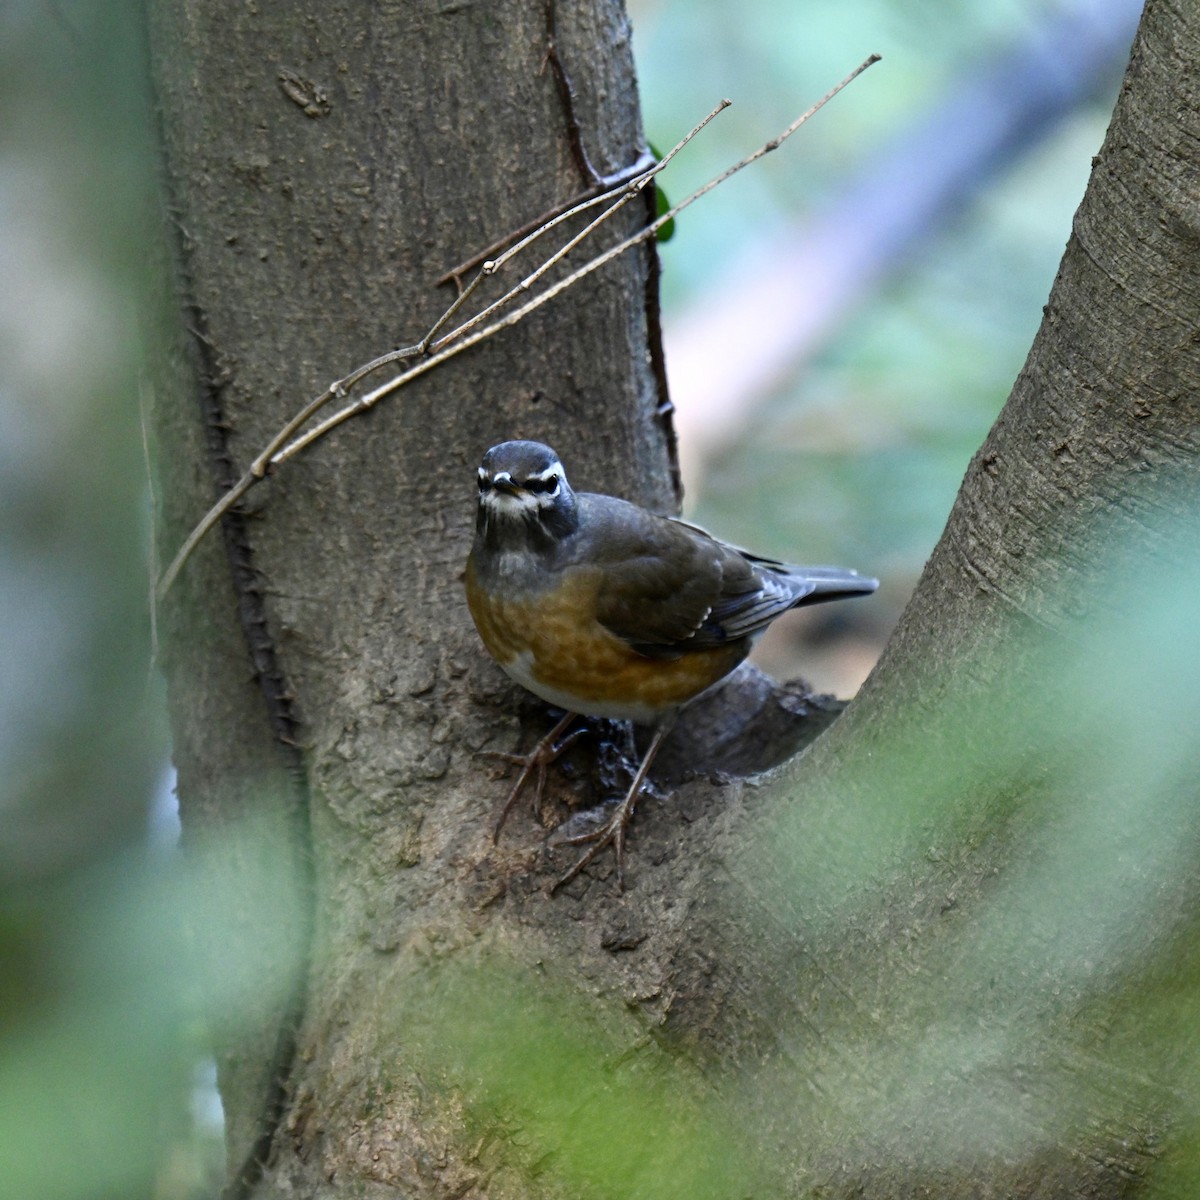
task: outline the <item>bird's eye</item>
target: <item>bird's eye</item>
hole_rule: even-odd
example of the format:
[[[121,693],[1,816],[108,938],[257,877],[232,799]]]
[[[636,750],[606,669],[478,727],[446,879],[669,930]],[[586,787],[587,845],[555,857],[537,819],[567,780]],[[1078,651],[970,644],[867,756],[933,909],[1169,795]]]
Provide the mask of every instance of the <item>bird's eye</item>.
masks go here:
[[[555,474],[544,478],[534,478],[527,480],[524,486],[530,492],[536,494],[552,494],[557,490],[559,482],[559,476]]]
[[[491,489],[492,484],[490,478],[485,474],[481,472],[478,477],[478,488],[480,493],[483,493]]]

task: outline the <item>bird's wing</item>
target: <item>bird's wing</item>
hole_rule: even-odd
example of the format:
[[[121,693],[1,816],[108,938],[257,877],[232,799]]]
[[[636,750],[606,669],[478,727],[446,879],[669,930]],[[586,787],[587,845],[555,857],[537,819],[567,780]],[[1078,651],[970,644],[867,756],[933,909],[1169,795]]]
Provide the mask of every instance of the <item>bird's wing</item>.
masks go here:
[[[814,589],[806,579],[776,573],[770,570],[758,570],[748,563],[758,582],[756,590],[748,594],[731,596],[715,605],[709,620],[719,632],[722,640],[726,640],[750,636],[758,632],[784,612],[802,602]]]
[[[764,607],[760,574],[744,556],[695,527],[653,514],[609,497],[585,495],[579,499],[591,507],[583,526],[592,532],[580,558],[598,570],[597,619],[604,626],[650,657],[674,657],[689,649],[717,646],[745,635],[743,614]],[[771,608],[764,622],[788,604]]]

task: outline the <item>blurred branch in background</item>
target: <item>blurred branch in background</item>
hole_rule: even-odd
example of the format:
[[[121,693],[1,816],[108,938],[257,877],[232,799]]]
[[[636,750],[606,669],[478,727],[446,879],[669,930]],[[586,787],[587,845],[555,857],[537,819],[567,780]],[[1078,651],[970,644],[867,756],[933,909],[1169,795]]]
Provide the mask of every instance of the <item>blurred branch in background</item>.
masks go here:
[[[774,229],[743,251],[742,258],[665,321],[665,331],[685,485],[693,493],[700,488],[705,461],[751,422],[762,399],[800,364],[884,278],[907,263],[922,241],[942,231],[948,217],[971,202],[1011,163],[1027,153],[1081,103],[1114,88],[1127,56],[1141,6],[1139,0],[1074,0],[1044,24],[1031,25],[1025,37],[982,62],[968,63],[928,110],[900,128],[880,151],[862,157],[863,167],[825,203],[824,212],[782,234]]]
[[[725,193],[663,248],[665,333],[689,515],[728,537],[786,557],[851,562],[884,579],[876,601],[849,614],[791,613],[756,650],[756,660],[776,676],[802,675],[819,689],[852,695],[874,661],[944,523],[968,461],[997,414],[1028,349],[1109,115],[1139,6],[1129,0],[1014,0],[1003,6],[896,5],[887,0],[863,0],[833,9],[759,2],[730,30],[703,0],[688,10],[670,0],[634,0],[649,126],[653,133],[679,123],[679,106],[715,87],[736,100],[712,141],[772,119],[778,99],[867,44],[885,57],[877,72],[841,101],[835,118],[810,125],[799,161],[773,161]],[[673,69],[683,54],[695,66],[690,76]]]

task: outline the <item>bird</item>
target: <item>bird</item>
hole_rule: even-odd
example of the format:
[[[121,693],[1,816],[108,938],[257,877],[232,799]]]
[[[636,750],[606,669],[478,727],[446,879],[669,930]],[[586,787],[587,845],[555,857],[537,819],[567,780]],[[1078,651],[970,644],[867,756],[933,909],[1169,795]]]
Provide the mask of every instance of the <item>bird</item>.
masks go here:
[[[566,732],[578,716],[615,719],[653,727],[651,739],[623,799],[600,828],[564,841],[578,845],[592,844],[553,888],[564,886],[611,844],[615,856],[618,888],[624,887],[624,849],[627,828],[655,757],[682,707],[714,687],[746,657],[758,635],[781,614],[798,606],[870,594],[879,581],[845,568],[786,564],[736,547],[681,519],[660,515],[612,495],[573,491],[556,451],[541,442],[511,439],[488,448],[479,466],[476,530],[464,573],[467,605],[485,649],[512,680],[565,714],[527,755],[498,755],[522,767],[494,827],[494,842],[530,776],[536,774],[540,794],[548,767],[573,739]]]

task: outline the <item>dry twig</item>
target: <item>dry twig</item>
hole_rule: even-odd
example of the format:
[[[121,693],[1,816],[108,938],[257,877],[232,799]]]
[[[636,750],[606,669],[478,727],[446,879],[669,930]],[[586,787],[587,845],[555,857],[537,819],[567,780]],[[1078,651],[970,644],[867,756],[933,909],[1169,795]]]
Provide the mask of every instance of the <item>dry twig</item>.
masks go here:
[[[484,259],[470,282],[420,341],[371,360],[337,381],[301,409],[268,443],[233,487],[226,492],[190,533],[161,579],[155,592],[160,600],[166,595],[195,547],[211,529],[260,479],[346,420],[369,409],[390,394],[454,356],[512,326],[619,255],[654,236],[659,229],[708,192],[783,143],[827,103],[881,56],[874,53],[778,135],[709,181],[633,235],[627,237],[504,316],[485,326],[487,319],[531,289],[552,268],[634,198],[730,101],[723,100],[660,160],[632,174],[622,173],[615,182],[540,221],[494,259]],[[450,322],[485,279],[495,274],[519,254],[562,223],[607,202],[609,206],[505,294],[439,338],[436,334]],[[342,399],[367,376],[392,363],[414,358],[421,360],[340,410],[299,436],[295,436],[322,408],[335,399]],[[449,273],[446,279],[456,279],[475,259]]]

